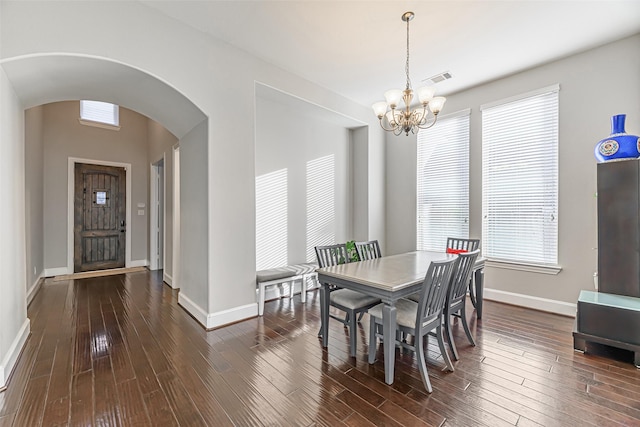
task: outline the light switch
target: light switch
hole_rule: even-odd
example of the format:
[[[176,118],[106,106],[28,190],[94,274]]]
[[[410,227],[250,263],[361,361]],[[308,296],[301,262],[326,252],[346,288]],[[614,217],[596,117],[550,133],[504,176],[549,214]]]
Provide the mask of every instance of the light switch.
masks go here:
[[[138,214],[139,216],[143,216],[145,213],[145,211],[143,210],[138,210]]]
[[[145,203],[138,203],[137,206],[139,208],[143,208],[145,207]]]

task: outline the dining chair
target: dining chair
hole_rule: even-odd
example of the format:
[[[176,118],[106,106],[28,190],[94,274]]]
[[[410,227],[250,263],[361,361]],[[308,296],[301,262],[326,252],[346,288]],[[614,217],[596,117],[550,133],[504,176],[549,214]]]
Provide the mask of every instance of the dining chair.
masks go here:
[[[466,315],[466,297],[467,285],[471,278],[473,267],[481,250],[477,249],[473,251],[458,254],[458,263],[452,274],[445,304],[443,316],[443,322],[452,353],[455,360],[459,360],[459,356],[457,351],[452,332],[450,321],[452,316],[460,318],[465,332],[470,343],[474,346],[476,345],[473,337],[470,331]]]
[[[426,366],[425,337],[434,330],[442,356],[448,369],[454,372],[454,368],[445,347],[442,330],[442,316],[451,276],[457,262],[457,258],[444,261],[434,261],[430,264],[421,288],[419,302],[406,299],[399,299],[396,304],[396,337],[401,336],[413,335],[413,346],[404,340],[396,338],[396,344],[415,352],[418,365],[426,390],[431,394],[432,388]],[[382,315],[384,304],[379,304],[369,309],[370,321],[369,348],[368,360],[370,364],[374,363],[377,349],[376,339],[382,337],[383,320]]]
[[[357,320],[358,315],[365,312],[374,305],[380,303],[380,299],[355,291],[331,286],[329,289],[329,305],[347,313],[344,319],[334,315],[330,314],[331,317],[341,322],[349,328],[350,350],[351,357],[356,357],[357,335]],[[319,268],[337,265],[349,262],[347,251],[346,244],[335,244],[337,245],[321,246],[315,247]]]
[[[366,260],[378,258],[382,256],[378,240],[369,240],[371,241],[355,242],[356,249],[358,254],[359,260]]]
[[[457,238],[447,237],[446,250],[449,251],[461,251],[468,252],[473,251],[479,248],[480,240],[478,239],[469,239]]]
[[[361,261],[379,258],[382,256],[378,240],[374,240],[359,242],[355,242],[355,245],[359,260]],[[358,321],[361,321],[363,316],[364,316],[365,312],[361,312],[358,318]]]
[[[473,251],[479,249],[480,241],[479,239],[471,239],[457,238],[447,237],[446,251],[449,253],[456,253],[456,254]],[[476,297],[474,289],[474,282],[475,278],[472,276],[468,283],[468,289],[472,304],[475,308],[476,304]]]

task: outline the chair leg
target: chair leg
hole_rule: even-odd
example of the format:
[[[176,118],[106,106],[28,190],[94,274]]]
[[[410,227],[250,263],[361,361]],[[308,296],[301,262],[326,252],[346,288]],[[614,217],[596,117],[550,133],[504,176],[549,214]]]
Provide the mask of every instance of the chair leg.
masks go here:
[[[459,360],[459,356],[457,350],[454,340],[451,328],[450,321],[451,313],[450,315],[449,310],[445,310],[443,321],[444,322],[445,330],[453,356],[454,360]]]
[[[369,364],[373,364],[375,361],[375,357],[377,348],[376,331],[376,322],[374,317],[370,317],[369,339],[368,350],[368,360]]]
[[[424,334],[419,337],[415,337],[416,342],[414,343],[416,352],[417,361],[422,378],[426,389],[428,393],[432,393],[433,390],[430,382],[427,370],[424,348],[425,341],[424,338]]]
[[[460,310],[461,314],[461,318],[464,329],[468,339],[470,343],[474,346],[476,345],[475,341],[472,335],[468,325],[468,321],[467,321],[465,305],[463,305]]]
[[[354,311],[350,317],[349,328],[350,350],[350,357],[356,357],[357,335],[357,324],[356,315]]]
[[[442,356],[444,359],[448,369],[451,371],[454,371],[454,368],[447,351],[444,342],[442,327],[443,326],[439,325],[436,330],[436,333],[439,346]]]
[[[469,295],[473,306],[476,307],[477,304],[476,299],[474,288],[474,283],[475,281],[474,274],[472,274],[472,278],[470,279],[468,287],[469,291]]]

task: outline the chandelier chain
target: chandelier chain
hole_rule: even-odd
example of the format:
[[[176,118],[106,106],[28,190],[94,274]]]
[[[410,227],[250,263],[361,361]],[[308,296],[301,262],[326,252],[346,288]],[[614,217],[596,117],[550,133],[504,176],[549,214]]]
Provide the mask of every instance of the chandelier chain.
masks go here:
[[[409,45],[409,23],[410,19],[407,19],[406,24],[407,22],[407,39],[406,60],[406,64],[405,69],[407,82],[406,83],[406,89],[410,89],[411,87],[410,75],[409,68],[409,58],[410,54]]]

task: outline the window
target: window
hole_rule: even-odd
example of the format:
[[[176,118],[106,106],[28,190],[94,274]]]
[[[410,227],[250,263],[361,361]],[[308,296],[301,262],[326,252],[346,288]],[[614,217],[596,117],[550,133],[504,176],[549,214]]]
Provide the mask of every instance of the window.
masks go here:
[[[80,123],[93,125],[100,124],[110,128],[115,127],[119,127],[119,106],[114,104],[99,101],[81,100],[80,103]]]
[[[483,254],[490,259],[515,263],[553,266],[557,265],[558,205],[558,120],[559,86],[556,85],[517,97],[482,106],[483,178]]]
[[[417,250],[425,250],[444,251],[448,237],[468,238],[469,230],[469,130],[470,110],[458,112],[440,118],[435,126],[429,129],[419,131],[417,139]]]

